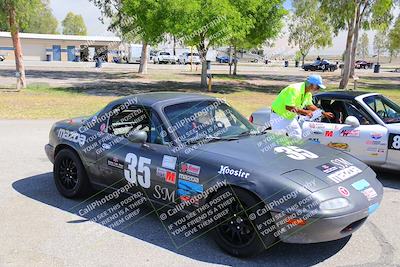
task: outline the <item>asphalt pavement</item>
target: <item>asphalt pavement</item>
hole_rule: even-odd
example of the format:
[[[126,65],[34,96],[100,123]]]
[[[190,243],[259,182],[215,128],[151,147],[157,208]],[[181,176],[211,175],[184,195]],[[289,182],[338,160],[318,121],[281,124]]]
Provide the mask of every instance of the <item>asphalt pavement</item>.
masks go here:
[[[370,266],[400,266],[400,178],[399,174],[378,173],[379,179],[384,184],[384,197],[380,209],[369,218],[364,226],[350,237],[337,241],[306,245],[286,244],[280,243],[264,253],[255,257],[246,259],[238,259],[225,254],[214,243],[211,236],[206,234],[182,247],[176,247],[166,232],[156,215],[151,213],[123,230],[115,230],[81,217],[74,208],[80,201],[63,198],[57,191],[52,179],[52,165],[48,160],[44,152],[44,146],[48,140],[48,134],[53,121],[37,121],[11,120],[0,122],[0,266],[179,266],[216,265],[251,266],[255,265],[270,266]],[[102,209],[107,211],[114,203],[107,203]]]

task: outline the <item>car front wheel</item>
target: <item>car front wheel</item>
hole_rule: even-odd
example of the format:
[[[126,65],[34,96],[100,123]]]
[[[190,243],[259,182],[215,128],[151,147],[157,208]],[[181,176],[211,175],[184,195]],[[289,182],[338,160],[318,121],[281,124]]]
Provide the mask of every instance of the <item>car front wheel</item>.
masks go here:
[[[220,190],[213,198],[213,201],[230,192],[234,199],[226,208],[229,210],[228,214],[216,222],[216,226],[213,230],[215,241],[223,250],[232,255],[238,257],[248,257],[260,253],[273,244],[276,240],[272,233],[262,239],[256,229],[256,222],[267,221],[270,217],[269,213],[258,218],[254,221],[250,220],[249,215],[255,213],[256,211],[264,206],[260,200],[245,190],[237,188],[225,188]]]
[[[63,149],[56,155],[54,163],[53,174],[56,187],[59,192],[65,197],[70,198],[80,197],[84,196],[90,192],[90,183],[83,165],[79,157],[75,152],[70,149]]]

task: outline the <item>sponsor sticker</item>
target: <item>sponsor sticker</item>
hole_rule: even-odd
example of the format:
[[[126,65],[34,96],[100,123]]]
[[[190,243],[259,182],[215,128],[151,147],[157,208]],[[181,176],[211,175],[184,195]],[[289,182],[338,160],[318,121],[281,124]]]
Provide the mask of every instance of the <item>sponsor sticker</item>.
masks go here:
[[[348,179],[362,172],[362,170],[361,170],[355,166],[351,166],[346,168],[329,175],[328,174],[328,178],[337,183],[339,183]]]
[[[349,145],[346,143],[336,143],[330,142],[327,146],[331,148],[339,149],[340,150],[349,151]]]
[[[251,174],[247,172],[245,172],[241,169],[239,170],[235,169],[231,169],[230,166],[227,166],[221,165],[220,170],[217,172],[220,174],[226,175],[225,174],[234,176],[242,178],[249,178],[247,177]]]
[[[312,133],[318,135],[320,135],[324,133],[325,132],[321,129],[316,129],[312,130]]]
[[[183,173],[187,173],[186,174],[198,176],[200,173],[201,167],[193,164],[187,163],[181,163],[180,167],[180,171]]]
[[[124,161],[121,160],[121,161],[116,157],[112,157],[114,158],[108,158],[107,161],[107,165],[115,168],[123,170],[124,168]]]
[[[369,188],[368,188],[362,191],[362,192],[364,195],[368,200],[369,201],[370,201],[377,196],[377,194],[375,190],[371,187]]]
[[[375,140],[380,140],[383,136],[383,134],[381,133],[371,133],[371,138]]]
[[[185,174],[180,173],[179,175],[179,179],[180,179],[192,182],[199,183],[199,178],[194,176],[192,176]]]
[[[320,144],[320,140],[317,138],[309,138],[308,140],[314,143],[319,144]]]
[[[360,135],[360,131],[358,130],[343,130],[340,132],[340,136],[343,137],[359,137]]]
[[[156,174],[157,176],[162,178],[165,179],[166,182],[173,184],[175,184],[176,180],[176,172],[172,171],[162,168],[157,167]]]
[[[350,193],[348,189],[342,186],[339,186],[338,189],[339,193],[343,196],[346,197],[350,196]]]
[[[85,144],[86,140],[86,136],[83,134],[79,134],[79,133],[75,131],[71,131],[66,129],[61,129],[63,128],[59,129],[57,135],[58,137],[68,141],[70,141],[74,143],[78,143],[81,147],[82,146]]]
[[[362,179],[358,181],[353,183],[352,186],[354,188],[359,191],[361,191],[370,186],[369,182],[368,182],[364,179]]]
[[[325,131],[325,137],[333,137],[334,136],[334,132],[332,131]]]
[[[188,181],[178,179],[178,188],[177,192],[178,196],[192,196],[201,193],[203,193],[203,185],[197,183],[193,183]]]
[[[380,204],[376,203],[374,204],[370,206],[369,205],[368,212],[370,214],[371,214],[377,210],[379,206],[379,205]]]
[[[326,174],[328,174],[336,171],[340,169],[336,166],[330,163],[328,163],[315,167],[320,170]]]
[[[105,132],[106,128],[106,124],[104,123],[103,122],[100,126],[100,132]]]
[[[346,160],[342,158],[332,159],[331,162],[332,164],[338,167],[339,170],[327,176],[328,178],[337,183],[339,183],[348,179],[362,172],[362,170],[355,166],[353,164]]]
[[[366,141],[366,144],[369,145],[380,145],[381,143],[381,141],[375,141],[370,140]]]
[[[166,155],[163,156],[162,166],[163,168],[172,169],[170,170],[175,170],[177,158],[172,156]]]

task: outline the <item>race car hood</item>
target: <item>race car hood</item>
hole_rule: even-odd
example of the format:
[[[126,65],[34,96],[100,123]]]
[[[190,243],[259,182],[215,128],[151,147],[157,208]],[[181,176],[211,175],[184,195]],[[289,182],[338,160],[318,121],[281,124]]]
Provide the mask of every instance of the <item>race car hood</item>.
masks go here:
[[[75,117],[77,118],[68,119],[57,122],[57,124],[67,124],[73,126],[79,126],[83,124],[89,117]]]
[[[316,184],[307,188],[312,192],[336,185],[346,179],[356,177],[368,168],[365,164],[348,154],[322,145],[306,141],[300,140],[287,144],[279,141],[269,142],[265,142],[269,135],[243,137],[238,140],[214,142],[203,145],[200,149],[201,151],[215,154],[215,159],[220,160],[226,159],[230,163],[236,163],[229,166],[237,169],[250,170],[254,173],[259,173],[266,179],[273,177],[280,177],[289,179],[303,186],[307,180],[316,180]],[[302,160],[298,160],[291,158],[289,154],[276,152],[278,147],[286,147],[292,146],[309,151],[316,155],[316,158],[306,158]],[[341,176],[340,171],[350,168],[350,172]]]

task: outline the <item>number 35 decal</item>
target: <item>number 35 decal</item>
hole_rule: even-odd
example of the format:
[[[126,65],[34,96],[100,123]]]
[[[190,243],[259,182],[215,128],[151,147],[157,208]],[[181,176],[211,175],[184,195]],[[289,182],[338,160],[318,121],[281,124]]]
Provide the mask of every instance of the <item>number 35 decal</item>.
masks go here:
[[[390,134],[389,138],[388,147],[390,149],[396,150],[400,150],[400,135],[396,134]]]
[[[314,159],[319,158],[319,156],[309,151],[299,148],[295,146],[290,146],[286,147],[277,147],[273,150],[277,153],[286,153],[287,156],[292,159],[297,160]]]
[[[150,186],[150,170],[149,166],[146,166],[151,164],[151,159],[143,157],[139,157],[139,161],[137,156],[136,155],[132,153],[128,153],[125,158],[125,162],[129,165],[127,165],[127,169],[124,170],[124,175],[126,180],[131,183],[138,184],[144,188],[149,188]]]

